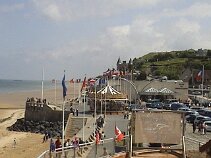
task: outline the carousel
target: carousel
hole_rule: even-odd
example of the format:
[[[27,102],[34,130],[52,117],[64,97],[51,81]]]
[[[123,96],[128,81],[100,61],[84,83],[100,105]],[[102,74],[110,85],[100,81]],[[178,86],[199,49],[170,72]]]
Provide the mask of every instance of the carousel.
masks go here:
[[[128,99],[127,95],[122,93],[118,91],[108,84],[108,85],[101,89],[97,91],[96,88],[94,92],[89,92],[88,95],[88,104],[90,107],[90,111],[94,111],[96,105],[96,109],[97,113],[101,113],[112,112],[122,111],[128,106],[127,101],[128,103]]]

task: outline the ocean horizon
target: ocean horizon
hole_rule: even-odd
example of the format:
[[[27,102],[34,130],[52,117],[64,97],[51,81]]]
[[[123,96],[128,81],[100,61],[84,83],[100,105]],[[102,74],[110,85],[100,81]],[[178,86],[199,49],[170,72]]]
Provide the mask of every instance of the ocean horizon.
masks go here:
[[[42,88],[42,81],[36,80],[15,80],[9,79],[0,79],[0,93],[6,93],[21,92],[34,91],[41,90]],[[55,85],[55,83],[51,83],[53,82],[49,80],[45,80],[44,82],[43,80],[43,89],[53,89]],[[61,83],[57,83],[58,87],[59,87]]]

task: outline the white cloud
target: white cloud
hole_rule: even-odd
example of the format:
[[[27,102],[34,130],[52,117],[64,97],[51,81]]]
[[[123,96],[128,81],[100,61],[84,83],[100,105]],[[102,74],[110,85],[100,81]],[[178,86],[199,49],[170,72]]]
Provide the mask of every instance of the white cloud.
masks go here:
[[[111,16],[115,14],[118,14],[124,11],[131,9],[140,8],[149,6],[153,6],[162,0],[132,0],[134,1],[128,0],[94,0],[90,1],[84,0],[71,0],[73,1],[66,0],[62,0],[58,1],[54,0],[33,0],[33,4],[39,13],[43,14],[44,15],[52,20],[71,20],[81,18],[106,17]]]
[[[176,17],[174,16],[179,17],[185,17],[202,18],[211,17],[211,11],[210,13],[211,7],[211,6],[210,2],[203,2],[205,1],[201,2],[202,1],[198,2],[195,3],[191,4],[189,4],[191,5],[182,9],[169,8],[164,9],[163,14],[163,16]]]
[[[1,5],[0,8],[0,13],[4,13],[13,12],[18,10],[22,10],[25,6],[24,3],[16,3],[18,4],[5,5]]]

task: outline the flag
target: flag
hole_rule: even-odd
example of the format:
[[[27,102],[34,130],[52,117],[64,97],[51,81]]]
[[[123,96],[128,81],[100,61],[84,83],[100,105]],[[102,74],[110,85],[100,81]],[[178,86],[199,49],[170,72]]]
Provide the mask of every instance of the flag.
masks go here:
[[[94,86],[96,81],[97,80],[91,79],[89,81],[89,85],[92,86]]]
[[[120,131],[116,125],[115,126],[115,131],[116,139],[117,141],[121,141],[124,137],[124,134]]]
[[[86,78],[85,76],[83,83],[82,82],[81,93],[83,89],[85,86],[86,88]]]
[[[196,79],[197,81],[201,81],[202,79],[202,77],[203,71],[201,71],[203,70],[199,71],[196,77]]]
[[[71,78],[70,83],[74,83],[74,80],[72,79]]]
[[[64,76],[62,80],[63,94],[63,98],[65,98],[67,90],[65,83],[65,73]]]
[[[96,132],[96,144],[99,144],[100,142],[99,132]]]
[[[105,85],[106,83],[106,79],[104,78],[100,78],[99,81],[99,85]]]

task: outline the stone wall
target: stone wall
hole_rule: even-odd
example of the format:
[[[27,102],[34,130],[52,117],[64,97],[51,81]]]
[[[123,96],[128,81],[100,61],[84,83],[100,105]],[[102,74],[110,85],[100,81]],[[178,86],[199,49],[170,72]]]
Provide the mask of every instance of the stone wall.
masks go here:
[[[62,110],[55,110],[48,106],[47,103],[41,104],[41,103],[37,105],[36,103],[32,102],[26,102],[25,119],[27,121],[47,121],[51,122],[62,121]],[[65,111],[64,116],[65,116],[65,120],[67,120],[70,113],[70,111]]]

